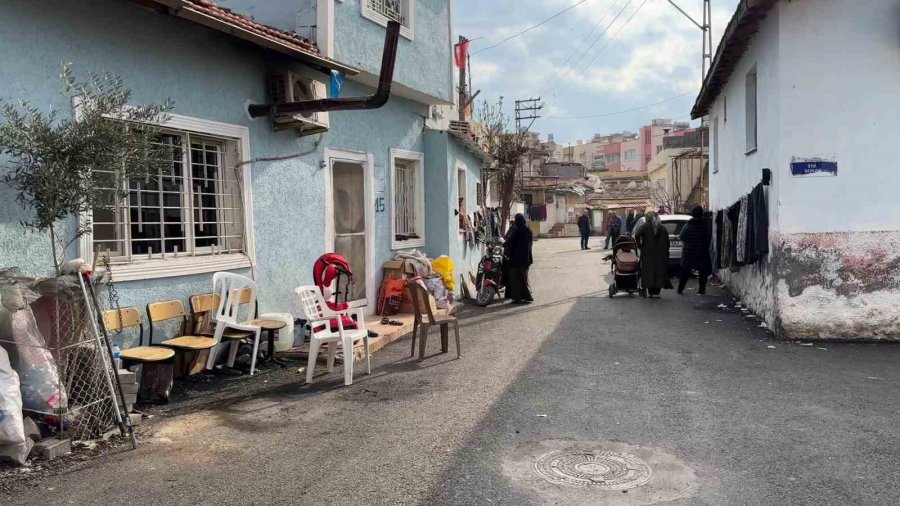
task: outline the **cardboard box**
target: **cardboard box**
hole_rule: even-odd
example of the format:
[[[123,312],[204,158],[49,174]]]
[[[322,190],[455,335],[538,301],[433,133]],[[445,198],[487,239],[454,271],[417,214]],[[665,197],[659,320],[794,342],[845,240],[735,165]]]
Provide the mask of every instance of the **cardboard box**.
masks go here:
[[[392,261],[388,261],[383,264],[383,279],[390,277],[397,279],[408,279],[417,275],[414,267],[409,262],[393,260]]]

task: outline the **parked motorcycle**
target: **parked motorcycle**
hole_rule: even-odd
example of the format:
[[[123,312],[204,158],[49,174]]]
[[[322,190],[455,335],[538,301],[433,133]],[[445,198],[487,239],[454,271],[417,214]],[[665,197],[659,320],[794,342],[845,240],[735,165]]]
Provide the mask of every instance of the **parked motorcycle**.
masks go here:
[[[476,283],[477,293],[475,301],[478,306],[485,307],[496,297],[501,297],[505,290],[503,283],[503,274],[504,253],[502,245],[498,243],[488,243],[486,247],[486,251],[479,263],[476,278]]]

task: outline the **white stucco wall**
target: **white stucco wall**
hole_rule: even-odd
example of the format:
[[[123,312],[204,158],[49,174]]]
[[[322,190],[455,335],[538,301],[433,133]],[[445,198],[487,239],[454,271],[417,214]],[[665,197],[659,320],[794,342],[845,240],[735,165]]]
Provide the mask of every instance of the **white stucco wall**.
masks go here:
[[[714,210],[728,206],[758,183],[762,167],[773,170],[773,183],[768,189],[771,252],[767,260],[734,273],[719,272],[731,290],[786,338],[900,340],[900,318],[895,301],[900,300],[900,251],[900,200],[896,196],[900,175],[894,162],[898,134],[893,125],[900,116],[900,3],[895,0],[842,1],[838,0],[797,0],[778,3],[768,16],[709,113],[715,135],[711,150],[719,156],[711,176],[711,204]],[[755,64],[758,72],[758,151],[745,155],[745,76]],[[838,160],[837,177],[793,177],[790,173],[791,157],[831,156]]]
[[[777,167],[782,194],[791,196],[781,200],[781,229],[784,233],[900,230],[900,200],[896,197],[900,182],[900,172],[897,168],[899,132],[896,126],[900,113],[900,3],[895,0],[870,0],[849,2],[844,0],[802,0],[780,3],[781,41],[779,47],[782,80],[780,84],[782,145]],[[789,177],[790,156],[807,156],[819,154],[836,155],[839,165],[837,177]]]

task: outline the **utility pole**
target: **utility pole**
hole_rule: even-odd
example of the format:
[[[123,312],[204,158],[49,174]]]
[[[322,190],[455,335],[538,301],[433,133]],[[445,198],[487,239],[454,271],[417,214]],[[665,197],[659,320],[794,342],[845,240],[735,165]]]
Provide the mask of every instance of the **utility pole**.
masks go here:
[[[465,59],[459,67],[458,99],[458,115],[461,122],[466,121],[465,112],[467,101],[467,90],[466,79],[467,63]],[[466,38],[460,35],[457,46],[461,48],[466,46],[468,42]],[[463,57],[468,59],[468,54]]]
[[[539,98],[534,98],[519,100],[515,100],[515,113],[516,129],[517,133],[527,133],[530,129],[536,119],[540,118],[538,113],[543,107],[540,96]],[[522,122],[530,120],[530,121],[523,131],[522,126]]]
[[[701,85],[705,78],[707,68],[711,68],[712,58],[711,7],[710,0],[703,0],[703,19],[702,24],[698,22],[688,14],[672,0],[667,1],[672,5],[683,15],[701,30],[703,34],[701,72]]]

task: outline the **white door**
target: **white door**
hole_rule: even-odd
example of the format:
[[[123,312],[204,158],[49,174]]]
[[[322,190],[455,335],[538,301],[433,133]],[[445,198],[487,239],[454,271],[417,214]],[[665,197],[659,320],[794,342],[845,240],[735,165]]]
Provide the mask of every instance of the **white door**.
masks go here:
[[[325,173],[326,207],[325,212],[325,250],[343,255],[348,260],[354,275],[354,285],[350,290],[348,300],[375,300],[377,287],[375,275],[379,269],[373,268],[373,256],[374,190],[372,177],[374,160],[371,154],[355,151],[326,148],[325,155],[327,162]],[[374,312],[374,304],[369,303],[368,313]]]

